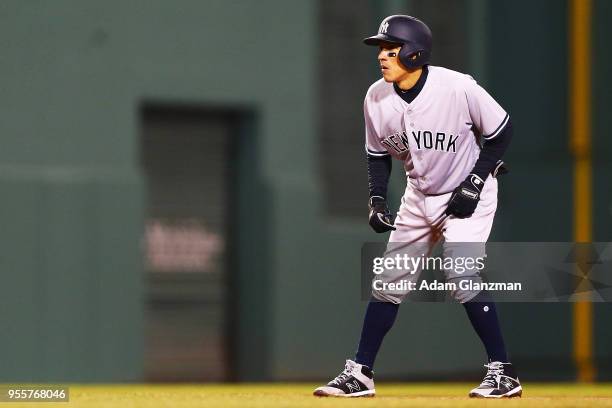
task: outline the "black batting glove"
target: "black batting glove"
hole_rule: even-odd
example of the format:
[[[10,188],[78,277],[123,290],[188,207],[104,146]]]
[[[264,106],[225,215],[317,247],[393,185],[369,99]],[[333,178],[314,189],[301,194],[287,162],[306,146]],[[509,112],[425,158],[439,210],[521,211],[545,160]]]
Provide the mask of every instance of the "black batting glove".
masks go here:
[[[369,201],[369,224],[375,232],[382,233],[396,229],[393,224],[393,218],[387,206],[386,201],[383,197],[377,196],[372,196]]]
[[[484,185],[484,181],[478,176],[474,174],[470,174],[453,192],[450,199],[445,213],[456,217],[457,218],[468,218],[472,216],[478,204],[480,198],[480,194]]]

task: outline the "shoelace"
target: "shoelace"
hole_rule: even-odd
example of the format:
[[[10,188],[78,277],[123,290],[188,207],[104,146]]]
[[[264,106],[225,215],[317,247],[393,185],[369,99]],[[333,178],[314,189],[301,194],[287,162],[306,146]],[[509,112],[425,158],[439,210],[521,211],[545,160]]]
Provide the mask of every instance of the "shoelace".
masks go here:
[[[346,380],[350,376],[353,369],[353,365],[348,361],[347,360],[344,370],[335,378],[329,383],[331,384],[340,385],[340,383]]]
[[[504,372],[503,368],[503,364],[498,362],[494,362],[483,365],[488,369],[486,374],[481,384],[481,386],[497,387],[498,383],[498,380],[503,373]]]

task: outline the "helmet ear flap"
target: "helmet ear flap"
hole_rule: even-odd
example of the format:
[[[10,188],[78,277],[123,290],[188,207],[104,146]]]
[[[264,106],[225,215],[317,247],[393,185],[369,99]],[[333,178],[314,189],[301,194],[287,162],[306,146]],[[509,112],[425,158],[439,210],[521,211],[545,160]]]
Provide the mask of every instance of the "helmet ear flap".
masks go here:
[[[405,43],[400,50],[399,57],[400,61],[405,67],[410,68],[417,68],[426,64],[428,64],[429,58],[429,52],[425,50],[419,50],[415,51],[410,49]]]
[[[421,66],[429,64],[431,54],[431,50],[421,50],[416,61],[417,61],[419,66]]]
[[[412,50],[405,44],[403,44],[400,50],[399,55],[399,59],[402,64],[403,65],[408,68],[415,68],[414,61],[411,57],[416,53]]]

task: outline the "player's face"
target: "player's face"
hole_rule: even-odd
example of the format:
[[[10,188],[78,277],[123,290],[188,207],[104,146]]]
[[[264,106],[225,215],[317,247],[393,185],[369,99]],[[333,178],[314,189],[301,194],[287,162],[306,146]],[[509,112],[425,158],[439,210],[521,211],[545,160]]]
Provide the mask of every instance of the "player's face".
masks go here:
[[[398,56],[401,46],[397,44],[382,42],[379,46],[378,60],[383,77],[386,82],[399,82],[410,74],[409,70],[401,63]]]

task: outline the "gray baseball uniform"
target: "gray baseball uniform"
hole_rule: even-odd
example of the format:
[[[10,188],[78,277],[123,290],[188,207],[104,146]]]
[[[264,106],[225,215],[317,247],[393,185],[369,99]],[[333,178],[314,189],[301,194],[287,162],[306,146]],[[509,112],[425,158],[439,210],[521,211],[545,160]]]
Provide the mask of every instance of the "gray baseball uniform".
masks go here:
[[[486,140],[492,140],[502,131],[508,122],[509,116],[501,106],[481,87],[470,76],[441,67],[429,66],[429,73],[422,90],[411,103],[407,103],[398,95],[393,86],[382,79],[374,83],[368,90],[364,104],[367,154],[374,156],[390,155],[402,161],[407,175],[407,185],[389,241],[388,255],[393,254],[397,243],[412,256],[420,256],[424,245],[406,247],[405,243],[416,241],[430,245],[426,232],[430,230],[432,222],[443,214],[452,192],[470,173],[480,154],[478,138],[481,134]],[[472,216],[464,219],[452,218],[447,220],[444,226],[445,256],[452,252],[456,256],[458,252],[475,257],[484,256],[485,244],[489,236],[497,204],[497,180],[490,176],[485,183],[478,206]],[[419,273],[408,274],[402,270],[389,270],[378,278],[388,282],[418,279]],[[373,296],[378,299],[398,303],[407,295],[406,291],[373,290]],[[457,300],[464,302],[470,300],[477,293],[457,291],[454,295]],[[457,278],[452,271],[445,271],[448,281]],[[459,243],[473,243],[458,250]],[[474,279],[481,279],[474,273]]]

